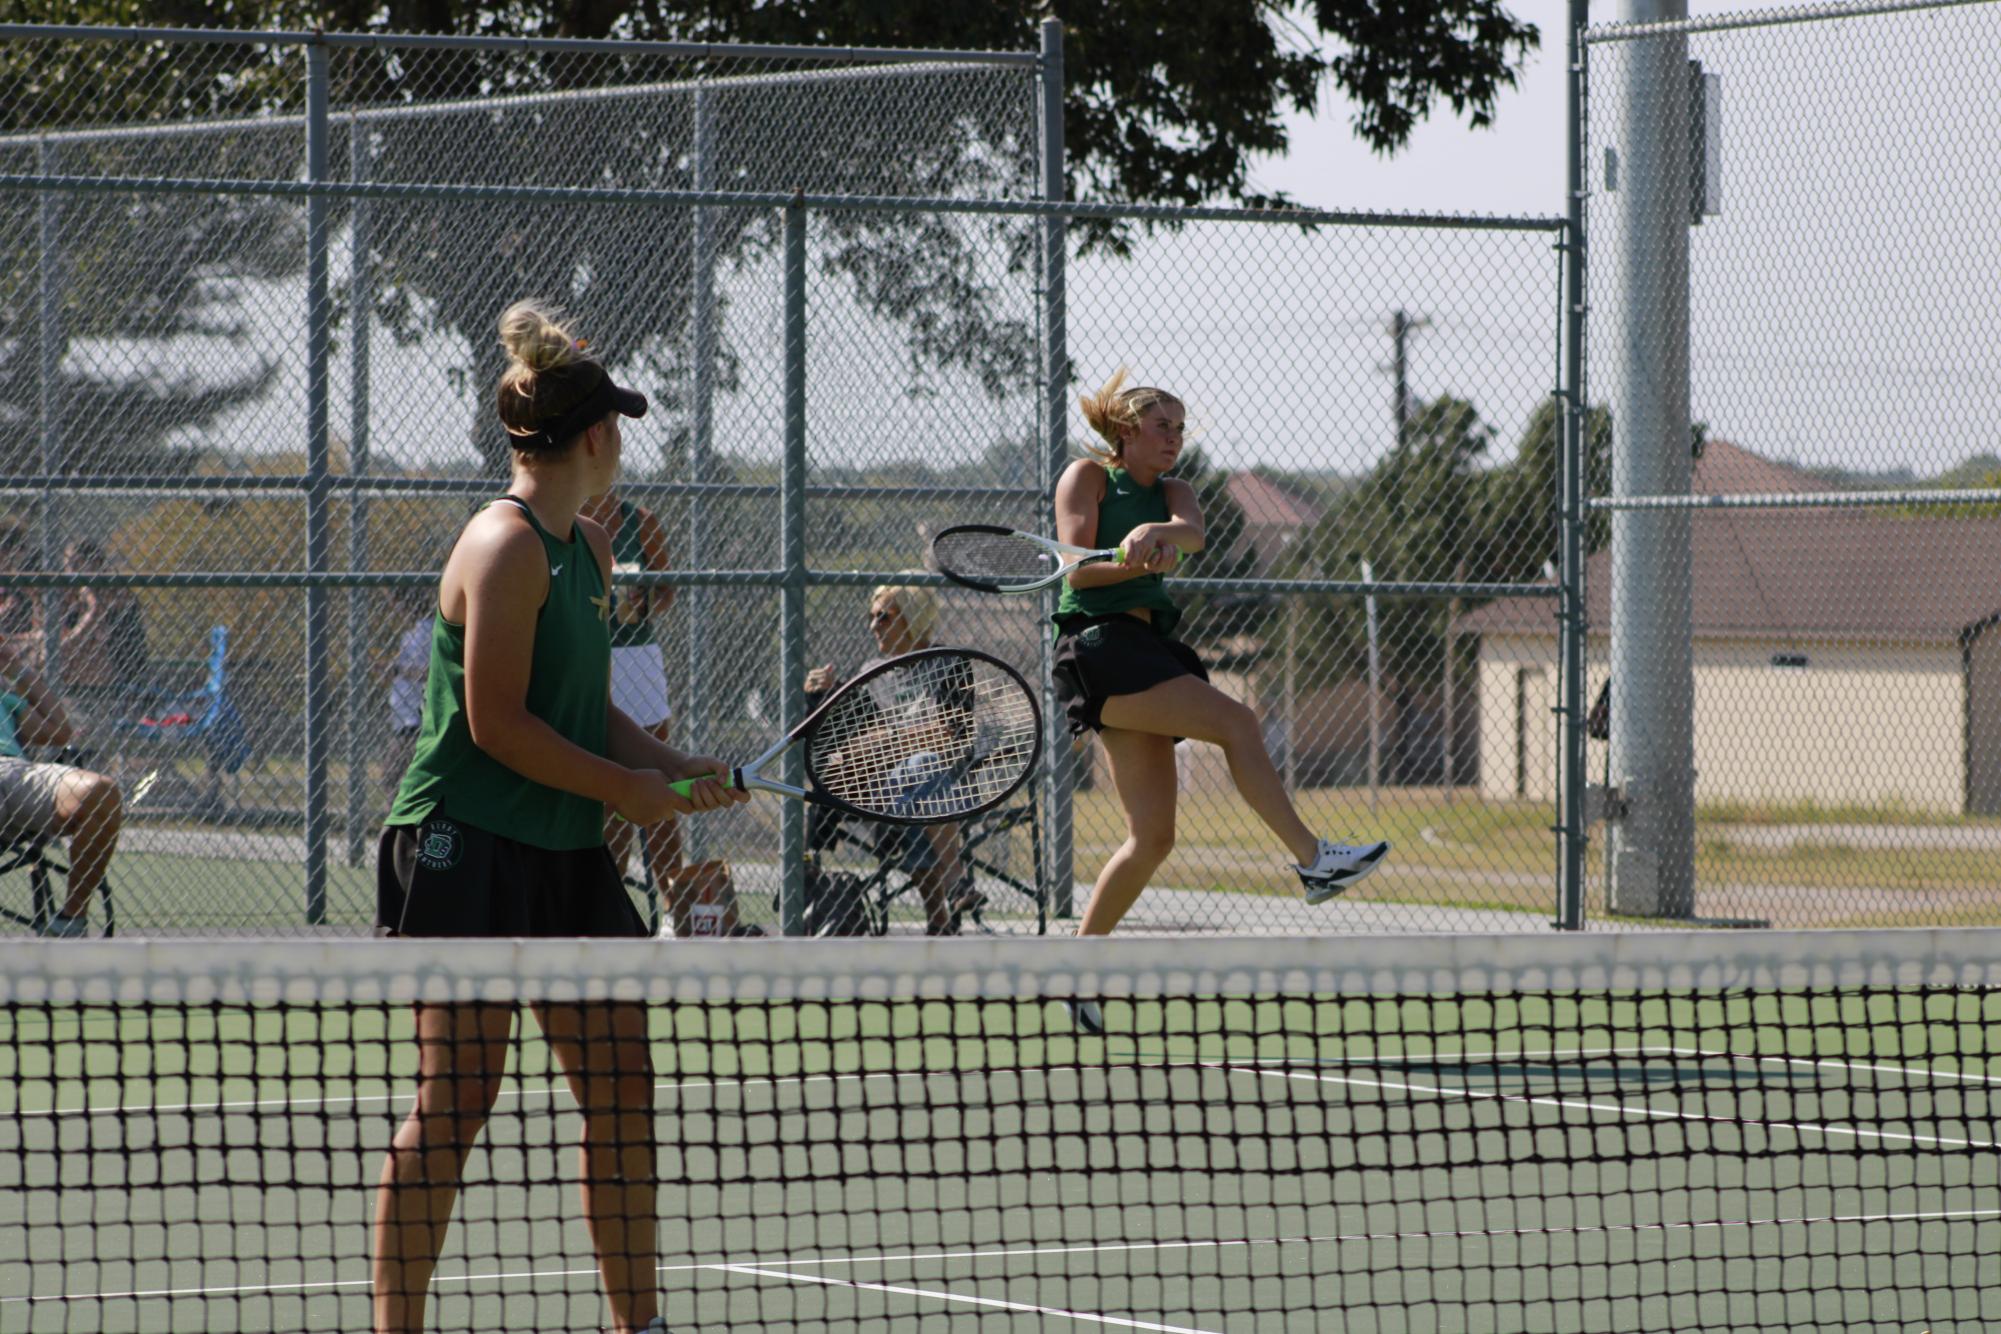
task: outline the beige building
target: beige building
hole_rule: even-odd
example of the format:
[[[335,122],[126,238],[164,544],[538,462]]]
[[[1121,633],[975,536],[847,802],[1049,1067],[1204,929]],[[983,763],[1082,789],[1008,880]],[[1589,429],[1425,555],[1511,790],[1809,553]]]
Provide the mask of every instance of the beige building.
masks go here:
[[[1695,794],[1699,803],[1992,814],[2001,808],[2001,516],[1902,509],[1718,510],[1692,515]],[[1556,772],[1556,639],[1553,600],[1506,599],[1477,609],[1457,621],[1458,632],[1478,636],[1479,788],[1489,798],[1554,799]],[[1709,494],[1794,492],[1828,488],[1828,482],[1712,441],[1696,467],[1695,490]],[[1587,703],[1605,684],[1611,591],[1609,551],[1587,561]],[[1588,782],[1605,782],[1606,743],[1588,742]]]

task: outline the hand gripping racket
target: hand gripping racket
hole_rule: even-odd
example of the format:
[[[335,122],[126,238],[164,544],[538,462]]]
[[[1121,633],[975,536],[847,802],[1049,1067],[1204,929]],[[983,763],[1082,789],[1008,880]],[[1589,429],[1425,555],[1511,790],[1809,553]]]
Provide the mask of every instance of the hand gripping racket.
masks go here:
[[[958,821],[1001,804],[1023,784],[1039,758],[1042,736],[1039,705],[1019,674],[996,658],[970,649],[930,648],[891,658],[843,685],[788,734],[748,764],[723,775],[727,786],[774,792],[877,821],[914,825]],[[764,767],[795,745],[803,746],[808,787],[803,789],[763,776]],[[686,796],[696,779],[670,784]]]
[[[939,570],[948,578],[961,585],[983,591],[1011,594],[1032,593],[1056,584],[1079,566],[1124,560],[1124,548],[1089,549],[994,525],[957,525],[934,535],[931,548]]]

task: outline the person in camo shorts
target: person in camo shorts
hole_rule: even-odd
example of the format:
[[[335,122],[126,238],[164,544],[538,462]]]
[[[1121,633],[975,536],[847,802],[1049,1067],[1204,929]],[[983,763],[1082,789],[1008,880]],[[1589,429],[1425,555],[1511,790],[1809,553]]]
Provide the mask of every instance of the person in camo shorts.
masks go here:
[[[82,937],[89,929],[89,908],[118,844],[124,812],[121,790],[113,778],[72,764],[35,761],[27,757],[23,746],[63,747],[75,741],[75,729],[63,705],[40,675],[10,644],[0,639],[0,835],[32,833],[69,839],[68,898],[34,927],[40,935],[53,938]]]
[[[419,736],[378,847],[377,930],[395,936],[643,936],[648,934],[603,844],[607,806],[638,825],[747,799],[714,780],[722,761],[680,754],[651,735],[610,701],[611,540],[580,510],[614,484],[622,448],[620,418],[644,415],[645,397],[618,385],[551,312],[525,301],[502,314],[499,333],[510,359],[498,385],[498,414],[514,452],[509,491],[480,510],[459,534],[439,581]],[[377,1188],[372,1281],[376,1334],[422,1330],[427,1294],[467,1157],[500,1091],[515,1018],[512,1005],[466,1003],[417,1006],[418,1084],[415,1105],[395,1133]],[[653,1078],[644,1007],[634,1003],[534,1004],[543,1037],[565,1072],[583,1120],[581,1194],[617,1334],[666,1329],[658,1314]],[[684,799],[668,784],[700,777]]]

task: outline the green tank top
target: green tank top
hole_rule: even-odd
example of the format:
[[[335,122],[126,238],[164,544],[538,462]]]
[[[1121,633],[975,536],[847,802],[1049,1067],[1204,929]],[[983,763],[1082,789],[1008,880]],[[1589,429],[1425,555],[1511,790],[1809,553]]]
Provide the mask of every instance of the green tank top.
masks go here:
[[[385,823],[417,826],[435,813],[535,847],[563,851],[603,845],[604,804],[530,780],[482,751],[471,738],[465,695],[465,631],[434,612],[422,723],[412,758]],[[609,597],[589,542],[574,527],[570,542],[559,541],[543,528],[526,505],[510,498],[528,517],[545,548],[551,573],[549,593],[536,621],[526,702],[528,710],[572,742],[596,755],[606,755],[609,701]]]
[[[1114,585],[1077,590],[1064,581],[1054,619],[1060,633],[1068,622],[1144,608],[1152,612],[1151,624],[1159,634],[1170,634],[1180,619],[1180,610],[1165,588],[1163,576],[1155,573]],[[1171,516],[1160,479],[1150,487],[1140,487],[1125,469],[1115,465],[1105,467],[1106,489],[1098,510],[1095,544],[1100,547],[1116,547],[1135,528],[1143,524],[1168,522]]]
[[[618,505],[619,525],[612,537],[612,554],[615,565],[636,566],[643,571],[647,566],[639,507],[622,499]],[[656,642],[650,614],[630,623],[615,614],[611,622],[611,645],[617,647],[646,645]]]

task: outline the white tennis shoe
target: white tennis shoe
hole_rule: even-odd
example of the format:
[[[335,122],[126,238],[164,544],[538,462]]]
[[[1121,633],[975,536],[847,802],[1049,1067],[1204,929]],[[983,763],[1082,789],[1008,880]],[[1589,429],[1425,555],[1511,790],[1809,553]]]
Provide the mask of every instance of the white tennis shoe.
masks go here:
[[[38,924],[37,933],[44,938],[81,938],[87,936],[89,928],[87,916],[70,917],[59,913],[48,915],[45,920]]]
[[[1372,874],[1381,863],[1391,846],[1386,840],[1357,846],[1321,839],[1317,854],[1312,864],[1294,867],[1306,890],[1306,901],[1310,904],[1325,903]]]

